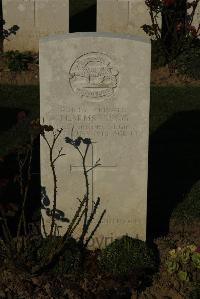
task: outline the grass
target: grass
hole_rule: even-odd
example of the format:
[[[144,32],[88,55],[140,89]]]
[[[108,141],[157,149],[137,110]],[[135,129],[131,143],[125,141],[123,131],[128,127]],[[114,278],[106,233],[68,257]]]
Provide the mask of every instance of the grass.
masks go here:
[[[1,98],[0,107],[14,108],[18,108],[22,110],[28,110],[30,113],[30,118],[39,117],[39,86],[24,86],[0,85],[0,94]]]
[[[191,192],[191,195],[194,199],[193,187],[200,178],[200,100],[199,102],[200,87],[191,87],[187,86],[181,87],[154,87],[151,88],[150,127],[149,150],[148,207],[148,222],[147,226],[149,231],[146,233],[152,238],[159,237],[167,234],[169,230],[169,222],[172,214],[175,209],[179,210],[180,206],[179,204],[184,201],[187,195]],[[195,215],[195,205],[194,205],[190,214]],[[195,201],[199,201],[199,197],[195,195]],[[178,215],[182,215],[180,211]]]
[[[182,224],[182,222],[190,224],[192,222],[191,221],[195,220],[199,221],[200,217],[200,181],[198,181],[192,188],[190,192],[186,195],[185,199],[180,203],[178,205],[174,210],[172,214],[172,217],[181,222]]]
[[[151,86],[151,96],[150,119],[150,135],[157,129],[175,113],[179,112],[195,110],[200,110],[200,100],[199,102],[200,87],[163,87]],[[22,86],[0,85],[0,93],[1,99],[0,104],[0,108],[4,107],[11,108],[17,108],[23,110],[29,110],[31,118],[35,118],[39,117],[39,86]],[[5,120],[7,117],[5,115]]]
[[[39,86],[15,86],[7,85],[9,86],[0,85],[0,99],[1,97],[0,107],[0,158],[8,154],[13,151],[16,146],[25,142],[27,137],[27,131],[29,122],[34,119],[39,118]],[[17,123],[16,114],[20,111],[25,111],[27,115],[26,121],[22,123]]]
[[[150,117],[150,134],[154,133],[154,132],[174,114],[178,112],[195,111],[200,111],[200,103],[199,99],[200,91],[200,87],[192,87],[188,86],[184,87],[174,87],[153,86],[151,89],[151,94]]]
[[[192,87],[188,86],[182,87],[163,87],[151,86],[151,93],[150,118],[149,162],[149,186],[148,199],[150,207],[153,207],[154,211],[150,213],[148,217],[155,220],[153,231],[156,227],[161,230],[165,230],[170,216],[172,212],[189,192],[198,180],[200,180],[200,114],[200,100],[199,102],[200,87]],[[0,140],[0,157],[4,156],[13,150],[17,145],[26,141],[28,122],[39,117],[39,86],[4,86],[0,85],[0,117],[1,121]],[[16,124],[16,111],[25,110],[28,116],[25,123]],[[198,200],[198,193],[191,191],[192,197]],[[164,226],[164,222],[166,226],[162,228],[160,224],[161,218]],[[161,211],[166,212],[162,216]],[[186,206],[179,206],[182,209]],[[190,210],[190,214],[194,213]],[[193,202],[193,207],[196,207]]]
[[[200,87],[159,87],[151,86],[151,97],[150,120],[150,135],[152,134],[174,114],[178,112],[200,110],[200,100],[199,102]],[[10,121],[12,124],[12,120],[9,120],[9,115],[5,115],[3,108],[9,108],[8,114],[16,109],[20,110],[24,110],[28,112],[28,116],[30,119],[39,118],[39,86],[22,86],[0,85],[0,94],[1,100],[0,104],[1,122],[1,128],[5,127],[4,126],[3,122],[8,122],[8,128]],[[9,129],[8,132],[3,132],[2,133],[0,129],[1,138],[0,145],[1,143],[0,156],[4,151],[2,148],[2,143],[5,144],[4,138],[8,142],[7,136],[11,133],[13,129]]]

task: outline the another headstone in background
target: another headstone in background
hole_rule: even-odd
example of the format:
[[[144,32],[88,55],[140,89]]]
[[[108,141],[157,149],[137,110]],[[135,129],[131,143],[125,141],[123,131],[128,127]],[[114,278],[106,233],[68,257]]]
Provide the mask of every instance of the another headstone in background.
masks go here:
[[[129,2],[127,1],[123,1],[119,2],[116,0],[97,0],[97,32],[126,32],[128,31],[129,9]]]
[[[194,26],[195,26],[197,29],[200,24],[200,2],[198,2],[195,13],[192,24]]]
[[[97,0],[97,32],[118,32],[127,33],[135,35],[144,36],[146,37],[147,35],[140,26],[146,24],[151,25],[151,19],[146,5],[144,0]]]
[[[76,138],[79,136],[91,138],[94,143],[87,155],[87,166],[89,170],[100,157],[101,165],[89,173],[90,185],[90,195],[95,201],[99,195],[102,203],[96,214],[92,229],[97,222],[103,209],[107,209],[103,221],[89,245],[89,248],[104,247],[116,238],[126,234],[144,240],[146,239],[147,187],[149,119],[151,47],[149,40],[133,36],[108,33],[75,33],[40,39],[40,104],[41,120],[57,129],[64,128],[53,155],[57,156],[59,148],[63,147],[63,153],[68,154],[56,161],[56,169],[58,186],[57,201],[57,208],[65,213],[65,217],[71,220],[79,204],[78,198],[83,198],[85,191],[85,183],[79,153],[70,145],[65,143],[65,136]],[[53,178],[49,163],[48,147],[42,138],[41,140],[41,185],[46,188],[46,194],[51,202],[50,208],[52,208],[53,194]],[[47,231],[50,229],[51,219],[43,210],[43,215]],[[66,224],[58,221],[58,225],[61,225],[60,234],[64,233],[66,229]],[[47,134],[50,139],[51,133]]]
[[[10,50],[29,51],[33,51],[38,52],[39,48],[39,37],[55,34],[69,33],[69,0],[3,0],[3,17],[6,22],[6,28],[9,28],[14,25],[18,25],[20,28],[17,32],[16,36],[12,34],[9,38],[9,41],[5,40],[4,43],[4,50],[6,51]]]

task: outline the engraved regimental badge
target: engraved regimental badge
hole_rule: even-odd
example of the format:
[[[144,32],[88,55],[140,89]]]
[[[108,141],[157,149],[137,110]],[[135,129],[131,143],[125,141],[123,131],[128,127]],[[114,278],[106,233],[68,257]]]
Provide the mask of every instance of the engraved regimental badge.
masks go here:
[[[98,102],[111,97],[115,93],[119,83],[119,72],[112,62],[110,58],[106,55],[102,53],[92,52],[83,55],[76,59],[72,65],[69,72],[69,80],[72,90],[77,94],[82,97],[94,102]]]

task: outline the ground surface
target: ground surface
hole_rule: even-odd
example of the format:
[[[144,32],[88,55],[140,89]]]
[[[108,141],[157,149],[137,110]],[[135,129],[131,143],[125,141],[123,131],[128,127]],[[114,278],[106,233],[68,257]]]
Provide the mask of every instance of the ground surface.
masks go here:
[[[158,247],[162,259],[164,259],[169,248],[169,244],[180,246],[193,243],[200,245],[200,221],[196,212],[194,220],[192,215],[188,223],[183,227],[182,220],[170,217],[178,204],[188,197],[194,198],[198,201],[200,197],[200,189],[199,185],[200,175],[200,132],[200,103],[199,99],[200,89],[200,82],[174,73],[170,74],[167,68],[152,70],[151,79],[151,100],[150,123],[149,157],[148,220],[148,234]],[[44,298],[95,299],[137,299],[177,299],[182,298],[189,299],[178,286],[173,284],[173,277],[170,279],[162,265],[159,272],[154,276],[152,285],[146,288],[139,296],[134,289],[134,277],[132,276],[125,280],[117,280],[112,277],[99,274],[96,265],[97,254],[92,253],[88,259],[88,270],[84,277],[76,277],[72,275],[64,275],[53,279],[50,274],[44,274],[37,277],[28,277],[23,270],[10,267],[0,269],[0,298]],[[9,71],[1,60],[0,69],[0,95],[1,99],[0,108],[0,134],[1,138],[0,155],[1,159],[0,178],[4,178],[5,170],[7,178],[13,171],[13,160],[5,159],[5,155],[12,151],[13,142],[21,142],[24,130],[19,115],[25,120],[39,118],[39,70],[37,64],[29,64],[29,72],[15,73]],[[14,194],[8,193],[3,200],[13,198]],[[26,114],[19,114],[22,110]],[[59,289],[63,292],[56,293]]]
[[[29,64],[29,68],[28,71],[22,71],[21,73],[11,72],[9,70],[1,60],[0,62],[0,84],[5,84],[28,85],[38,85],[39,83],[39,65],[37,64]],[[176,71],[170,74],[169,69],[166,67],[162,67],[157,69],[152,69],[151,76],[151,84],[158,86],[200,86],[200,80],[195,80],[184,75],[180,74]]]

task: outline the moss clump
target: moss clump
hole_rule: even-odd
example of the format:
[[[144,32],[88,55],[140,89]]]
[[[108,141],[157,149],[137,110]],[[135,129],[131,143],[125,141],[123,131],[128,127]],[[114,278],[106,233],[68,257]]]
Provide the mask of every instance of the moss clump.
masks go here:
[[[65,248],[56,259],[56,261],[49,270],[53,271],[54,273],[61,274],[69,272],[74,272],[79,267],[80,255],[80,251],[77,243],[75,239],[71,238],[69,240],[65,242],[66,244]],[[43,261],[48,260],[50,261],[48,257],[49,257],[54,253],[55,253],[62,242],[62,237],[57,236],[57,237],[53,236],[52,237],[48,237],[42,241],[42,245],[37,252],[37,256],[38,260]]]
[[[109,272],[115,275],[125,275],[138,270],[154,270],[156,264],[154,254],[152,250],[146,245],[146,243],[140,240],[132,238],[127,236],[123,236],[122,238],[116,240],[109,245],[104,249],[102,251],[99,257],[99,262],[100,268],[104,271]]]

